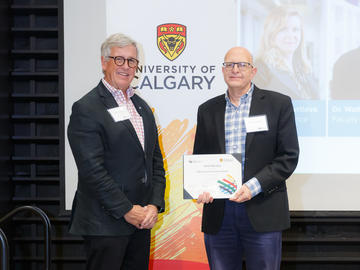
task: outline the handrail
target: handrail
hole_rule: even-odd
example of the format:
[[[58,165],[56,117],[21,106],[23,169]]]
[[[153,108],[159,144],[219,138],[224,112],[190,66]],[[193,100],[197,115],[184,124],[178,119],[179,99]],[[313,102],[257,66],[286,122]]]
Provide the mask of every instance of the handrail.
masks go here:
[[[1,249],[1,258],[2,260],[0,266],[1,266],[0,269],[5,270],[9,270],[8,258],[9,256],[9,247],[6,235],[5,234],[1,228],[0,227],[0,231]]]
[[[19,212],[28,211],[38,214],[42,220],[43,224],[45,228],[44,233],[44,239],[45,243],[44,248],[44,254],[45,270],[50,270],[51,264],[51,225],[50,221],[48,217],[43,210],[37,207],[31,206],[22,206],[13,210],[6,215],[0,219],[0,225],[8,219],[19,213]],[[8,270],[9,268],[9,255],[8,257],[9,251],[7,239],[4,233],[0,228],[1,243],[2,251],[2,256],[1,269]]]

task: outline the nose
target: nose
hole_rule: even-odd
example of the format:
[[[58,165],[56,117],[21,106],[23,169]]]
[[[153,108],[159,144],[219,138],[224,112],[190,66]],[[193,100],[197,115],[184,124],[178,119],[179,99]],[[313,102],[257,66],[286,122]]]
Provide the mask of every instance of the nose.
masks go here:
[[[232,72],[235,73],[241,72],[240,71],[238,64],[235,64],[233,68],[232,67]]]
[[[124,62],[124,64],[122,66],[126,68],[130,68],[129,63],[127,58]]]

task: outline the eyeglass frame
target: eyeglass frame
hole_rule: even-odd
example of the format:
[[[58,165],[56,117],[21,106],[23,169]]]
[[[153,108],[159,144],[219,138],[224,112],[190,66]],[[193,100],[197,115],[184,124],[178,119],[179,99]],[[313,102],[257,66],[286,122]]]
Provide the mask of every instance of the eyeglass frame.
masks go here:
[[[230,70],[234,69],[235,65],[237,66],[239,70],[245,70],[249,67],[254,68],[254,67],[251,63],[247,62],[223,62],[223,67],[228,70]]]
[[[112,58],[114,62],[115,65],[119,66],[123,66],[127,60],[127,65],[131,68],[136,68],[138,66],[139,62],[140,61],[134,58],[126,58],[122,56],[106,56],[106,58]],[[123,59],[123,63],[120,65],[119,65],[116,63],[117,59]],[[136,62],[136,65],[132,67],[131,65],[130,67],[129,61],[131,60]]]

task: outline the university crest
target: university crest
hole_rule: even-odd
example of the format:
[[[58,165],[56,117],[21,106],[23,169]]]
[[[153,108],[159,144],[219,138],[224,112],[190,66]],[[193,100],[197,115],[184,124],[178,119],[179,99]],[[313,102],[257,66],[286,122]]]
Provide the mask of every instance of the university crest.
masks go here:
[[[160,51],[166,58],[172,61],[178,57],[184,50],[186,45],[186,26],[180,24],[176,24],[170,23],[172,24],[164,24],[157,26],[157,44]]]

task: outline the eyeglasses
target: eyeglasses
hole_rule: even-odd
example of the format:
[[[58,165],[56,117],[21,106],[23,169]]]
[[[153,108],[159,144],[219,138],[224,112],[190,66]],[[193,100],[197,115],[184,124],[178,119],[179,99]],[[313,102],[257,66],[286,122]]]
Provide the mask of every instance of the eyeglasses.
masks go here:
[[[224,62],[223,65],[227,70],[232,70],[236,65],[238,69],[242,71],[246,71],[250,66],[252,69],[253,65],[251,63],[245,62]]]
[[[121,56],[107,56],[107,58],[112,58],[117,66],[123,66],[126,60],[128,65],[130,68],[136,68],[138,65],[139,61],[137,59],[133,58],[129,58],[127,59]]]

